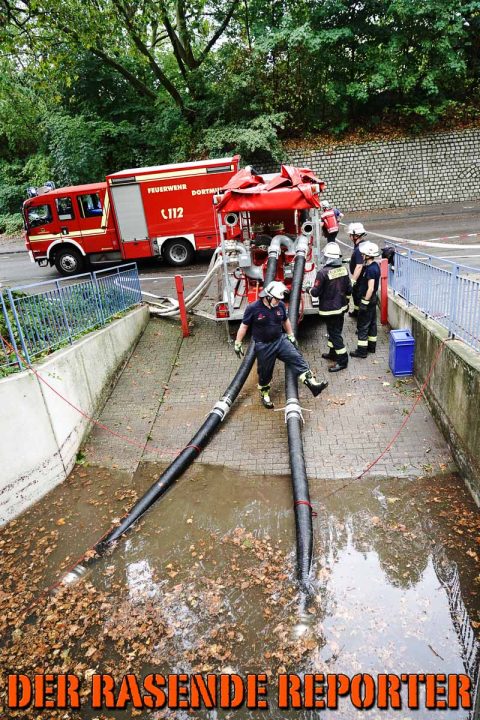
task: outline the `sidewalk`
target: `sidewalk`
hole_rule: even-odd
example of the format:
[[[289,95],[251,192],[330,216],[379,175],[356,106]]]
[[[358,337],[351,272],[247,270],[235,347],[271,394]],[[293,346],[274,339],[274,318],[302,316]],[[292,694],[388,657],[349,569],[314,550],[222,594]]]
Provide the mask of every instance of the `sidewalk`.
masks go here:
[[[169,462],[188,443],[228,385],[239,364],[231,345],[227,344],[224,326],[196,317],[193,335],[181,341],[179,326],[171,321],[152,320],[104,409],[100,421],[118,432],[141,440],[145,447],[132,447],[98,429],[94,430],[86,449],[87,461],[106,467],[120,467],[133,474],[140,462]],[[327,373],[328,363],[320,358],[326,348],[325,327],[318,317],[307,317],[298,333],[301,349],[320,377],[328,378],[330,387],[315,400],[304,386],[300,386],[300,397],[305,419],[303,436],[307,474],[313,479],[339,480],[355,478],[384,451],[412,406],[417,393],[417,385],[413,379],[394,378],[388,369],[388,334],[380,325],[377,354],[365,360],[351,359],[347,370],[334,374]],[[251,374],[225,422],[199,458],[200,462],[266,475],[289,474],[288,443],[283,411],[273,412],[263,408],[259,402],[255,369]],[[454,468],[449,449],[422,399],[393,446],[369,472],[369,476],[410,478],[450,471]],[[277,409],[285,405],[283,365],[279,362],[275,372],[272,397]],[[355,323],[346,317],[345,336],[349,350],[356,346]]]
[[[10,254],[23,252],[27,252],[24,239],[21,237],[15,237],[0,235],[0,255],[5,254]]]

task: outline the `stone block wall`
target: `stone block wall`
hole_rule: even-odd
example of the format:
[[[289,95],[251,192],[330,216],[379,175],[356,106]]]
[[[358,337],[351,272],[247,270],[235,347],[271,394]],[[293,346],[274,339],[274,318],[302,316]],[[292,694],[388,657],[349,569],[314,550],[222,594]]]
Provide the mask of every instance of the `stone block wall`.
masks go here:
[[[311,168],[328,184],[324,196],[344,211],[354,211],[433,204],[447,202],[475,200],[480,198],[480,128],[424,135],[420,137],[367,142],[360,144],[331,144],[322,149],[293,151],[285,162],[298,166]],[[259,166],[262,172],[273,172],[278,170],[278,162]]]

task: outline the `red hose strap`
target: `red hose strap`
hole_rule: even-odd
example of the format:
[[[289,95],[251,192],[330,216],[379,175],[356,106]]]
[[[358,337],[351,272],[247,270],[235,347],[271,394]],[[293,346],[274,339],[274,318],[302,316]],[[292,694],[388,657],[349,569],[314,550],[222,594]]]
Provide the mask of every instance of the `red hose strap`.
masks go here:
[[[305,505],[309,507],[310,508],[312,517],[318,517],[318,512],[314,511],[312,506],[310,502],[308,501],[302,500],[298,500],[296,501],[295,502],[295,506],[300,505]]]
[[[195,445],[191,444],[189,444],[184,448],[185,450],[190,447],[195,449],[196,451],[197,449],[198,454],[200,454],[202,450],[201,448]]]

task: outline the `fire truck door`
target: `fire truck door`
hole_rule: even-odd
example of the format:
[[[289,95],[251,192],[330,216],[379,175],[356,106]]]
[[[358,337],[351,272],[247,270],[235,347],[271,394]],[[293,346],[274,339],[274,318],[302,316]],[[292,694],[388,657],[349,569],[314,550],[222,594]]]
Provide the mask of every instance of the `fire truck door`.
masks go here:
[[[117,246],[113,224],[109,220],[110,210],[106,193],[104,188],[100,188],[95,192],[84,193],[80,192],[76,195],[75,210],[78,219],[77,224],[81,234],[82,244],[87,253],[104,252],[114,250]]]
[[[72,197],[68,195],[55,197],[55,207],[59,225],[59,233],[66,238],[69,236],[76,240],[80,239],[79,238],[78,218],[76,216],[74,205]]]
[[[111,190],[122,249],[122,253],[125,258],[147,257],[152,255],[144,208],[139,185],[135,183],[121,185],[112,185]]]
[[[29,240],[32,250],[41,252],[45,254],[49,244],[58,237],[60,230],[58,220],[53,211],[53,203],[52,198],[41,196],[28,205],[25,213]]]

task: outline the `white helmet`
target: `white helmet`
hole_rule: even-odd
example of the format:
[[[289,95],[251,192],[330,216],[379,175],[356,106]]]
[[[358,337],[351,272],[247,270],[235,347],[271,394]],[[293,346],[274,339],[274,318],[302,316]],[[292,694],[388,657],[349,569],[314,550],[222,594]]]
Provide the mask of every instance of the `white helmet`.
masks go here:
[[[361,253],[367,257],[377,257],[380,255],[380,251],[378,245],[370,241],[364,241],[358,246]]]
[[[348,234],[351,235],[361,236],[366,234],[366,232],[362,223],[356,222],[354,222],[349,224],[348,229]]]
[[[260,297],[272,297],[281,301],[284,297],[285,293],[288,289],[284,283],[279,281],[273,281],[267,284],[260,293]]]
[[[325,258],[335,259],[339,259],[341,256],[341,251],[339,245],[335,242],[328,242],[325,246],[323,253]]]
[[[326,200],[322,200],[324,201],[321,201],[321,208],[325,210],[329,209],[331,206],[329,201]]]

